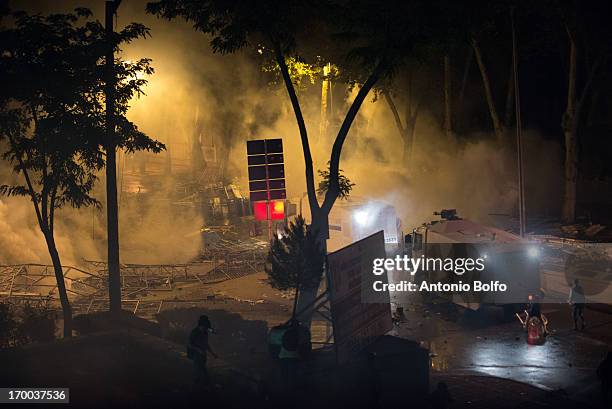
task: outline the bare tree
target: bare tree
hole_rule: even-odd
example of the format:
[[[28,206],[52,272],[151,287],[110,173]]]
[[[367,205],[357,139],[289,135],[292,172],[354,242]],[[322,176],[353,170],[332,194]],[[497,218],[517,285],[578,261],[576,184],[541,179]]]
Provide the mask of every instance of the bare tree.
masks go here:
[[[404,119],[402,120],[396,103],[390,91],[386,90],[383,91],[383,96],[393,116],[395,125],[402,140],[403,145],[402,158],[405,165],[410,166],[415,138],[415,132],[417,119],[420,107],[420,100],[415,101],[415,98],[412,91],[412,86],[408,84],[404,108]]]
[[[482,55],[481,47],[475,37],[471,37],[471,42],[479,69],[481,76],[486,100],[496,138],[496,139],[500,144],[504,139],[505,129],[504,125],[501,121],[496,107],[492,89],[491,82],[487,68]]]
[[[564,135],[565,147],[564,192],[562,211],[562,219],[564,223],[573,223],[575,219],[577,197],[576,196],[578,171],[578,130],[586,99],[590,92],[592,87],[593,81],[603,61],[603,56],[598,56],[588,71],[586,80],[580,92],[577,88],[577,63],[578,47],[576,39],[576,34],[566,24],[566,29],[569,47],[568,86],[566,109],[563,115],[561,125]]]
[[[449,54],[446,54],[443,59],[444,63],[444,128],[447,138],[451,139],[453,137],[452,120],[452,94],[451,71],[451,59]]]

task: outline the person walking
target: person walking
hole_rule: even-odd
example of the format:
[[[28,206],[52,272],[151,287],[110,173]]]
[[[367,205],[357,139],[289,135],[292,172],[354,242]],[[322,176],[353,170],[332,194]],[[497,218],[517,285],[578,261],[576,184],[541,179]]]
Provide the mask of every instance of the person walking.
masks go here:
[[[209,353],[218,359],[218,356],[211,348],[209,344],[209,333],[213,332],[212,326],[206,314],[199,317],[198,324],[190,333],[187,349],[187,355],[193,362],[194,366],[193,381],[194,391],[198,388],[202,386],[208,385],[209,381],[208,372],[206,367],[207,359],[207,353]]]
[[[578,330],[578,321],[581,320],[581,330],[585,330],[585,322],[583,314],[584,313],[585,299],[583,289],[578,279],[574,279],[574,284],[570,290],[570,293],[568,301],[571,306],[572,310],[572,316],[574,324],[574,330]]]

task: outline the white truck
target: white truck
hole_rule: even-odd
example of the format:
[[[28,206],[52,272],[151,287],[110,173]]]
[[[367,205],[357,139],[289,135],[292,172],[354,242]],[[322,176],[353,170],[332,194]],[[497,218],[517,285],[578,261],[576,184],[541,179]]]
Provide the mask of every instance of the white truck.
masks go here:
[[[405,237],[406,253],[413,258],[461,258],[484,259],[485,268],[481,271],[472,270],[461,275],[451,274],[447,271],[431,270],[416,272],[415,281],[441,282],[445,283],[458,282],[472,282],[476,280],[483,283],[496,282],[504,283],[512,290],[507,293],[491,292],[460,294],[453,292],[436,294],[468,309],[476,310],[485,305],[499,305],[504,307],[505,312],[512,314],[529,300],[541,294],[540,285],[540,256],[538,246],[513,233],[458,217],[455,209],[446,209],[433,214],[441,216],[440,220],[435,220],[415,228],[411,235]]]
[[[329,238],[327,244],[328,252],[332,252],[373,234],[381,230],[384,230],[385,249],[388,256],[398,253],[403,247],[403,236],[401,222],[397,215],[395,208],[389,204],[381,201],[350,198],[348,200],[336,201],[329,215]]]

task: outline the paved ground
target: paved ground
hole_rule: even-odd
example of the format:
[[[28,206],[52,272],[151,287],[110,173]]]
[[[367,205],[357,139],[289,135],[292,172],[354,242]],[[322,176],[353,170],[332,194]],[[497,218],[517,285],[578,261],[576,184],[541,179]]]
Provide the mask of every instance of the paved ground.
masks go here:
[[[455,406],[470,405],[477,407],[474,402],[493,402],[497,396],[503,396],[512,403],[529,402],[535,406],[555,404],[551,397],[570,398],[587,405],[598,400],[599,388],[595,372],[598,365],[612,345],[612,314],[590,310],[586,310],[587,328],[585,332],[573,332],[567,304],[546,304],[543,310],[550,320],[550,335],[545,345],[532,347],[526,343],[525,336],[518,321],[503,322],[501,311],[491,310],[484,314],[468,315],[441,305],[424,308],[419,299],[405,306],[407,321],[395,330],[397,335],[420,342],[432,352],[432,386],[439,379],[448,379],[450,387],[458,396]],[[198,307],[219,308],[239,314],[247,325],[252,320],[263,320],[270,327],[286,320],[292,303],[291,295],[269,288],[264,272],[207,287],[204,295],[200,286],[184,288],[171,298],[196,299],[213,295],[217,297],[230,297],[234,302],[209,300]],[[323,323],[315,323],[314,333],[324,332]],[[495,391],[495,395],[486,397],[483,391]],[[213,341],[219,341],[224,337],[219,334]],[[219,326],[226,319],[219,317]],[[249,326],[243,325],[245,334]]]
[[[526,344],[525,335],[518,322],[503,322],[493,309],[487,313],[467,316],[461,312],[444,309],[440,306],[427,308],[416,303],[407,305],[407,321],[394,331],[400,336],[417,340],[430,349],[432,356],[432,369],[434,376],[458,376],[460,380],[463,375],[484,375],[508,379],[540,388],[544,392],[560,394],[585,404],[593,404],[598,401],[599,387],[595,372],[598,365],[612,347],[610,340],[612,336],[612,315],[590,310],[586,312],[588,328],[583,332],[573,332],[567,305],[546,305],[543,312],[549,317],[551,334],[543,346],[534,346]]]
[[[538,408],[565,409],[569,408],[582,409],[589,409],[589,405],[582,402],[576,402],[568,399],[567,395],[561,392],[551,392],[520,382],[503,378],[478,375],[453,375],[446,373],[434,372],[431,379],[434,386],[440,381],[446,382],[453,400],[450,408],[455,409],[467,408],[472,409],[513,409],[517,408],[524,409]]]

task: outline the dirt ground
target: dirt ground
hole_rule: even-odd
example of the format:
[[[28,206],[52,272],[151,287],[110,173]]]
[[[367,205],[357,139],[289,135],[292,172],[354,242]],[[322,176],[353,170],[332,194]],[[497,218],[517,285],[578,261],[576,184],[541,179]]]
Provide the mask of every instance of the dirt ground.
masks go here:
[[[269,392],[283,383],[282,367],[268,355],[266,336],[269,328],[288,319],[292,302],[289,296],[270,287],[265,280],[265,274],[258,274],[208,286],[185,286],[171,294],[164,293],[164,307],[156,317],[156,322],[143,320],[127,313],[130,330],[84,334],[73,339],[9,350],[0,351],[0,386],[28,386],[39,385],[71,388],[71,401],[79,407],[194,407],[194,396],[203,397],[207,402],[204,407],[272,407],[272,402],[266,398],[277,392]],[[474,369],[468,373],[452,370],[457,365],[464,369],[470,365],[458,361],[444,349],[452,344],[455,355],[462,357],[474,347],[488,341],[493,347],[504,346],[493,336],[502,329],[485,322],[485,327],[465,328],[463,323],[444,312],[414,307],[406,310],[409,320],[398,329],[399,335],[419,341],[433,340],[436,344],[433,360],[432,387],[439,379],[448,382],[456,400],[455,407],[490,407],[503,395],[503,401],[521,403],[521,407],[575,407],[564,396],[559,400],[551,398],[544,389],[494,376],[479,376]],[[288,397],[292,407],[331,399],[340,397],[363,403],[370,399],[371,371],[366,368],[334,373],[324,365],[310,376],[310,387]],[[195,395],[191,393],[191,363],[186,357],[185,345],[188,334],[201,314],[208,314],[216,331],[210,338],[211,345],[221,359],[208,359],[213,386]],[[477,343],[467,341],[483,336],[483,330],[490,340]],[[96,319],[91,319],[89,331],[101,331],[95,324]],[[359,373],[355,385],[345,380]],[[555,327],[560,323],[560,318],[554,317]],[[516,341],[512,345],[522,346],[524,342]],[[333,353],[326,355],[333,364]],[[595,320],[590,316],[595,330]]]
[[[80,328],[81,335],[74,339],[0,352],[0,385],[21,386],[29,385],[70,386],[72,401],[83,407],[185,407],[194,405],[191,390],[191,363],[186,357],[186,343],[189,332],[203,313],[209,316],[216,333],[210,336],[210,345],[221,358],[208,360],[215,386],[198,394],[208,399],[209,407],[270,407],[268,388],[277,386],[283,382],[279,364],[270,357],[267,348],[268,329],[289,319],[293,294],[272,289],[264,272],[214,284],[182,284],[170,291],[150,291],[142,296],[142,301],[160,307],[159,312],[147,310],[147,320],[131,315],[127,327],[137,329],[119,332],[98,332],[110,329],[94,319],[85,319]],[[502,394],[509,403],[520,394],[522,407],[572,407],[563,395],[561,402],[551,398],[546,390],[529,384],[529,378],[535,376],[540,383],[559,372],[558,365],[540,365],[536,372],[529,366],[491,363],[493,369],[473,365],[469,357],[480,351],[497,351],[491,356],[502,360],[508,356],[524,356],[514,350],[524,348],[524,341],[512,335],[518,332],[516,323],[496,324],[496,317],[479,317],[477,326],[460,318],[456,312],[425,308],[418,305],[409,305],[406,311],[409,320],[394,331],[398,336],[418,341],[432,351],[432,381],[445,380],[456,397],[455,407],[490,407]],[[565,341],[564,328],[568,325],[564,311],[550,311],[554,333],[548,348],[553,355],[549,357],[572,354],[570,344],[585,348],[588,344],[579,336],[577,340]],[[330,384],[343,381],[346,376],[328,374],[326,369],[318,369],[319,385],[291,397],[291,401],[307,402],[331,392]],[[586,334],[603,344],[609,342],[609,314],[596,315],[589,310],[590,329]],[[559,380],[563,382],[593,363],[570,367]],[[312,327],[315,337],[325,331],[325,323],[317,320]],[[585,402],[584,396],[569,389],[570,394]],[[525,366],[528,375],[519,371]],[[512,373],[501,373],[501,368]],[[324,376],[331,377],[322,383]]]
[[[0,350],[0,384],[4,387],[35,386],[58,387],[70,387],[71,407],[113,408],[118,407],[146,408],[155,407],[185,407],[193,405],[193,397],[191,390],[191,362],[182,356],[182,352],[175,344],[135,331],[122,331],[77,337],[69,340],[60,340],[47,344],[31,345],[26,348]],[[230,366],[219,361],[211,369],[211,375],[215,380],[215,386],[204,392],[212,406],[219,405],[234,407],[242,407],[257,398],[257,391],[249,379],[235,372]]]

